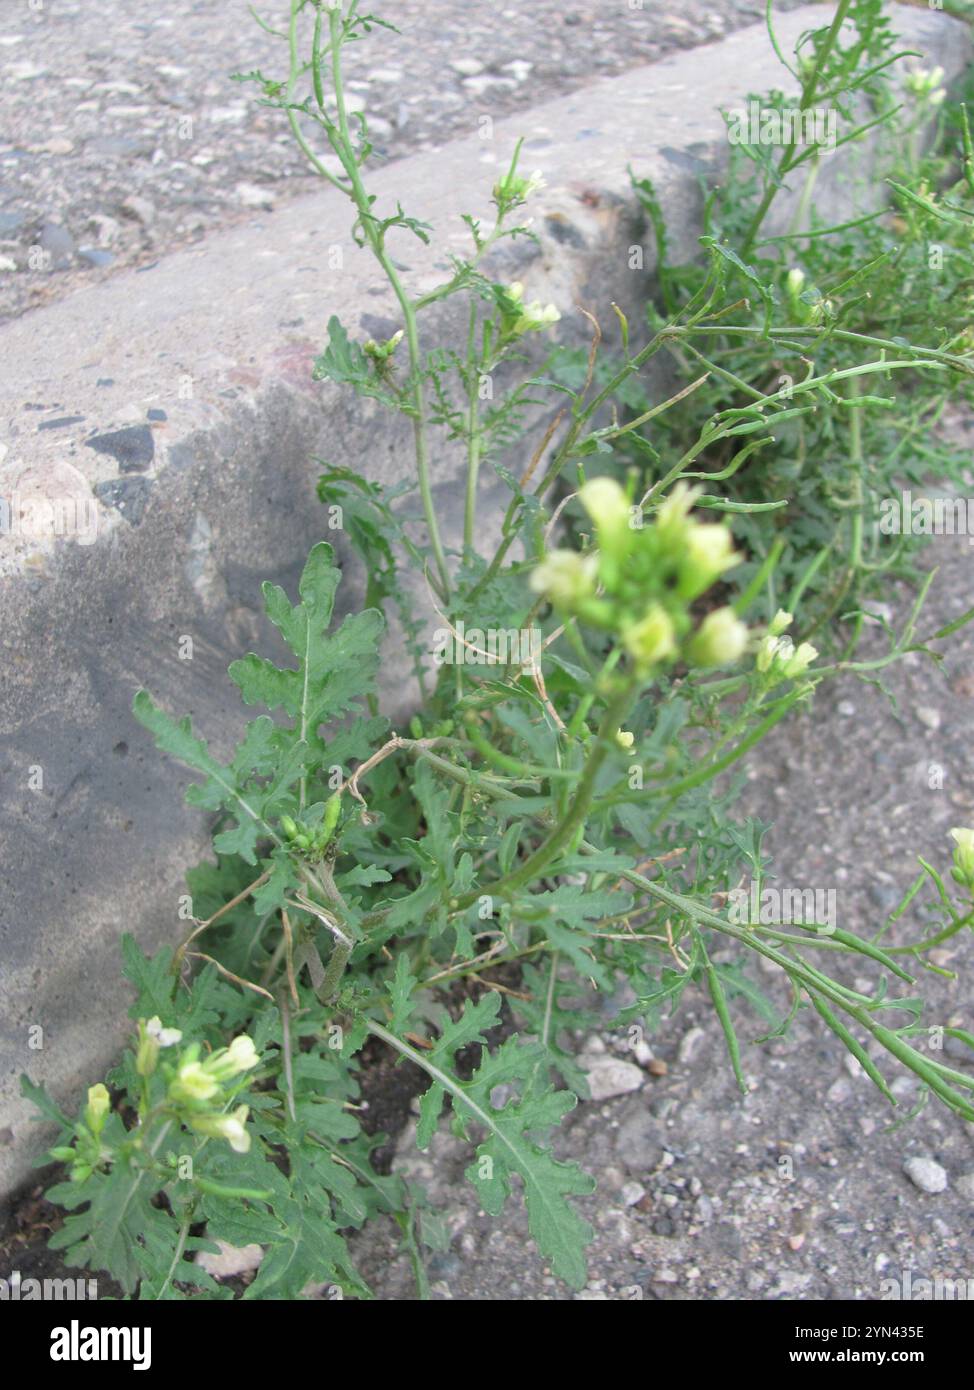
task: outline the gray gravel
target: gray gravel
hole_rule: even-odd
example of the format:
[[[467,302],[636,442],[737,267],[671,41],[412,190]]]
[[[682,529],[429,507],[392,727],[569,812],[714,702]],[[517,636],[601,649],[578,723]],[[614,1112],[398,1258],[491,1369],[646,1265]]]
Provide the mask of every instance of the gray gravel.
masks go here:
[[[242,0],[167,0],[163,6],[104,0],[7,0],[0,18],[0,318],[20,313],[129,265],[142,263],[316,186],[277,113],[257,106],[252,87],[231,82],[230,73],[260,68],[267,76],[280,76],[283,45],[258,29]],[[369,40],[346,51],[350,98],[368,107],[378,156],[391,159],[468,134],[482,115],[498,118],[679,49],[718,39],[728,31],[761,17],[758,0],[646,0],[641,10],[621,0],[532,0],[510,5],[471,5],[465,0],[398,0],[373,8],[396,22],[402,35],[376,29]],[[267,0],[261,11],[273,23],[286,11],[282,0]]]

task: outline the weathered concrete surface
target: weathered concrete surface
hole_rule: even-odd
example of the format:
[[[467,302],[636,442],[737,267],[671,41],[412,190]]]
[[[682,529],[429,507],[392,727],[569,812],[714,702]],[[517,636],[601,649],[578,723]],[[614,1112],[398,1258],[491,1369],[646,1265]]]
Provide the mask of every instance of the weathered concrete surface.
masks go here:
[[[127,1004],[117,984],[117,938],[128,929],[150,946],[176,934],[183,871],[205,850],[205,826],[180,801],[185,774],[159,757],[128,711],[133,691],[144,683],[173,711],[190,712],[217,752],[225,752],[242,727],[240,709],[224,668],[241,650],[270,641],[259,611],[259,582],[268,577],[292,587],[308,547],[327,532],[313,489],[321,457],[392,482],[410,465],[406,432],[378,425],[376,408],[309,379],[332,312],[361,337],[397,326],[392,302],[366,255],[350,241],[348,204],[327,192],[15,322],[1,332],[5,429],[0,492],[74,500],[77,538],[0,537],[0,788],[0,961],[0,1190],[22,1179],[38,1136],[17,1093],[17,1075],[26,1069],[62,1096],[91,1081],[118,1045]],[[628,187],[626,164],[654,179],[667,211],[674,246],[690,248],[698,230],[698,173],[718,168],[727,148],[719,109],[782,80],[759,29],[716,46],[597,84],[495,128],[491,141],[470,140],[393,165],[374,178],[380,209],[401,203],[462,245],[461,211],[489,217],[488,188],[519,134],[526,135],[525,167],[540,167],[549,181],[535,212],[540,249],[517,245],[496,271],[561,306],[566,340],[588,336],[576,304],[598,311],[610,342],[611,300],[636,314],[651,285],[653,255]],[[965,29],[942,16],[909,10],[901,26],[911,45],[956,74],[967,55]],[[448,542],[457,537],[461,487],[457,458],[438,454],[433,471]],[[397,250],[414,290],[442,279],[434,254],[407,236]],[[850,206],[841,153],[826,165],[816,200]],[[823,17],[818,5],[792,14],[778,27],[783,44]],[[386,687],[401,706],[405,669],[393,648],[386,660]],[[630,271],[630,249],[643,243],[644,271]]]

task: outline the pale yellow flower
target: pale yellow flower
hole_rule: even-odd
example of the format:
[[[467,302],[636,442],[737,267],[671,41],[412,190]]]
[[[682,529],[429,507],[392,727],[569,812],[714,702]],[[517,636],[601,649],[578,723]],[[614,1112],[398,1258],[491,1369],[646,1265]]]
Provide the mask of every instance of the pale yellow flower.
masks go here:
[[[705,667],[731,664],[741,656],[746,647],[748,639],[748,629],[730,607],[722,607],[707,615],[689,644],[688,657],[692,664]]]
[[[548,553],[530,575],[530,586],[533,592],[543,594],[554,602],[563,606],[571,606],[594,592],[598,560],[596,556],[584,556],[568,549],[557,549]]]
[[[237,1153],[247,1153],[251,1145],[251,1138],[245,1127],[250,1108],[246,1104],[238,1106],[231,1114],[204,1114],[191,1117],[190,1122],[193,1128],[209,1137],[226,1139]]]

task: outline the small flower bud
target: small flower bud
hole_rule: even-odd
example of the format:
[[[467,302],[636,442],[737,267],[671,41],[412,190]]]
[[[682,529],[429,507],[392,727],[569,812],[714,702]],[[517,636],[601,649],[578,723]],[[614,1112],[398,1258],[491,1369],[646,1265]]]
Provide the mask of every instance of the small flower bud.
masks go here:
[[[318,837],[318,843],[321,848],[326,846],[337,826],[341,811],[342,793],[337,791],[326,801]]]
[[[734,551],[731,533],[727,527],[719,524],[698,524],[690,527],[687,533],[684,550],[680,563],[679,590],[684,598],[693,599],[709,588],[720,575],[739,562],[740,556]]]
[[[974,829],[966,828],[953,828],[950,833],[955,842],[953,876],[957,882],[969,886],[974,886]]]
[[[622,749],[626,751],[631,750],[634,745],[634,734],[629,731],[619,729],[616,733],[615,737],[617,745]]]
[[[668,553],[675,554],[682,551],[687,533],[691,524],[688,518],[700,490],[692,488],[681,479],[657,510],[655,516],[656,529],[663,550]]]
[[[791,624],[793,620],[793,615],[785,610],[779,609],[769,625],[768,631],[773,636],[777,636],[783,633]]]
[[[160,1046],[159,1040],[149,1032],[145,1020],[138,1020],[139,1040],[136,1051],[135,1064],[135,1071],[141,1076],[146,1078],[152,1075],[156,1068]]]
[[[737,660],[747,647],[748,630],[745,624],[738,619],[732,608],[723,606],[707,615],[689,644],[687,656],[691,664],[704,667],[727,665]]]
[[[86,1122],[93,1135],[98,1136],[104,1127],[110,1108],[110,1096],[104,1084],[98,1083],[88,1089],[85,1116]]]
[[[572,607],[594,593],[598,560],[596,556],[583,556],[572,550],[559,549],[550,552],[531,574],[530,585],[533,592],[543,594],[553,602],[563,607]]]
[[[633,540],[633,532],[630,526],[630,508],[628,500],[621,486],[613,479],[606,477],[597,477],[587,482],[579,491],[578,498],[595,524],[599,543],[603,555],[618,561],[628,553]]]
[[[767,673],[773,664],[782,644],[782,639],[769,634],[763,638],[758,648],[756,659],[756,668],[761,673]]]

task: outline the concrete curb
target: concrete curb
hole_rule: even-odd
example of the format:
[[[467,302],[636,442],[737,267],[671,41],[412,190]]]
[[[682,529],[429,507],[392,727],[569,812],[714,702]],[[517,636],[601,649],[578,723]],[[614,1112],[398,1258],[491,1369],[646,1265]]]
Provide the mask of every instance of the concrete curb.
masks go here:
[[[129,929],[149,948],[179,933],[177,910],[185,869],[206,851],[206,826],[181,804],[185,775],[158,755],[129,713],[133,691],[144,683],[174,712],[189,712],[220,755],[234,742],[244,721],[225,666],[250,646],[272,651],[258,590],[266,577],[292,588],[308,548],[327,532],[314,491],[320,458],[356,468],[381,481],[399,480],[406,430],[378,423],[378,408],[309,378],[333,313],[357,336],[375,336],[398,327],[393,301],[349,236],[349,205],[329,190],[15,321],[0,331],[6,454],[0,461],[0,497],[18,491],[75,502],[82,527],[98,520],[93,540],[0,535],[0,638],[5,677],[0,695],[2,895],[0,902],[0,1193],[22,1180],[40,1141],[16,1082],[24,1069],[62,1097],[97,1078],[124,1034],[126,1001],[117,987],[119,934]],[[727,149],[720,107],[737,107],[749,92],[784,84],[761,27],[592,86],[495,126],[490,141],[476,137],[396,163],[373,179],[381,207],[397,202],[465,246],[461,212],[488,217],[489,187],[519,135],[525,136],[524,168],[540,167],[549,183],[535,213],[540,247],[518,243],[499,253],[492,270],[562,308],[565,341],[587,341],[588,325],[572,304],[598,312],[611,347],[609,302],[621,304],[635,324],[652,287],[653,245],[630,190],[626,166],[653,179],[664,203],[673,247],[689,249],[699,231],[699,175],[718,171]],[[903,38],[954,77],[970,55],[967,29],[942,15],[909,9],[899,19]],[[434,458],[434,481],[449,544],[458,538],[462,501],[458,464],[443,452]],[[444,278],[435,254],[404,235],[407,285],[420,291]],[[849,208],[848,160],[841,153],[827,163],[816,197]],[[783,46],[824,19],[818,4],[787,15],[778,26]],[[386,665],[391,714],[404,708],[404,675],[392,647]],[[455,332],[448,308],[429,336]],[[632,247],[646,248],[641,272],[629,267]]]

